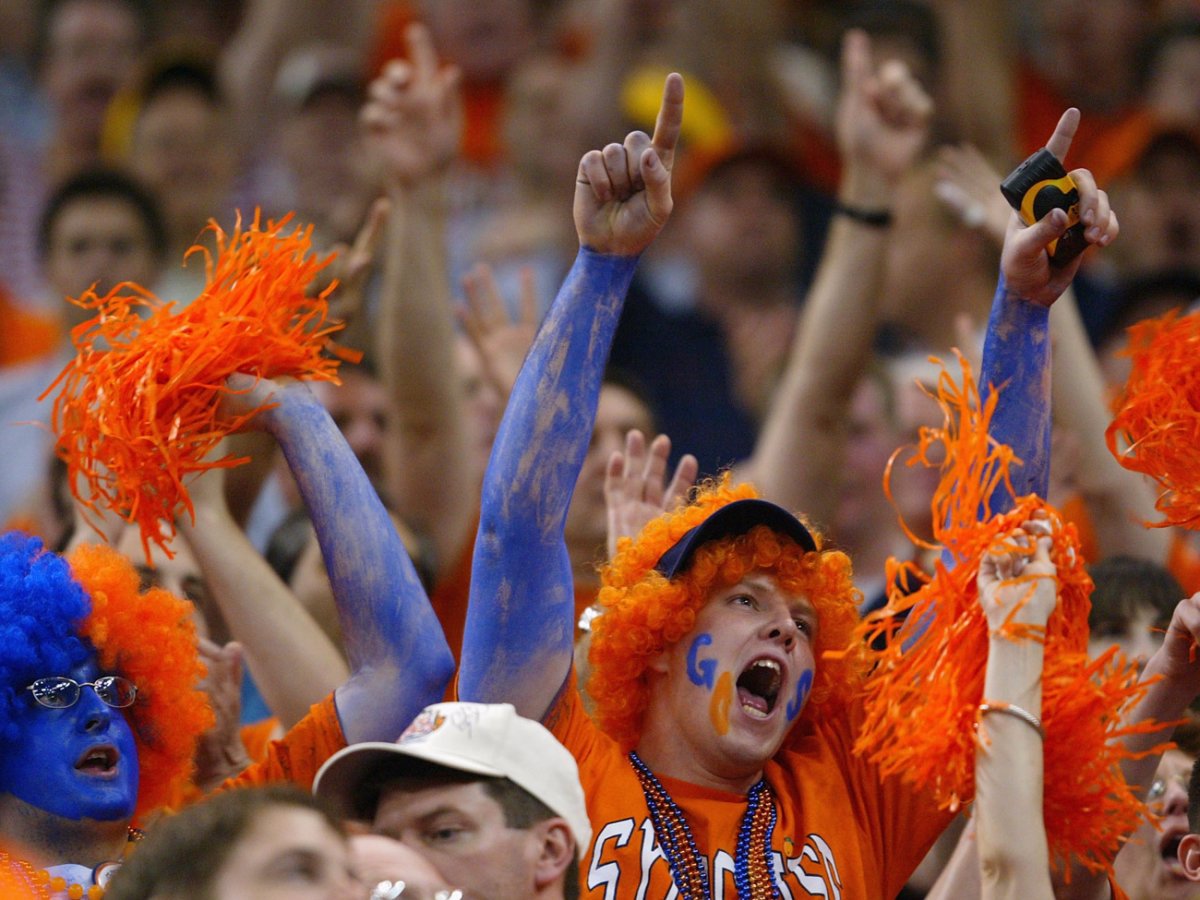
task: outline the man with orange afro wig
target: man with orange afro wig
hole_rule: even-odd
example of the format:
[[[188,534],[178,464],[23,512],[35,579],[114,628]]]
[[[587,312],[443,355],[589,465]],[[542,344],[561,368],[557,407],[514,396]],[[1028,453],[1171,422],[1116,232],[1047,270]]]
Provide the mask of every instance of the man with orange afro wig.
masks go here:
[[[596,721],[589,719],[572,678],[572,578],[563,532],[566,512],[588,442],[607,353],[638,256],[654,239],[671,210],[670,174],[682,113],[682,81],[669,75],[653,137],[637,132],[581,159],[573,203],[580,254],[533,344],[512,392],[485,477],[458,691],[464,701],[512,703],[520,714],[544,722],[577,758],[594,835],[580,870],[582,897],[894,897],[950,817],[927,795],[852,752],[861,721],[862,657],[849,638],[858,601],[847,558],[786,510],[724,480],[704,484],[688,505],[650,521],[637,538],[621,542],[603,580],[590,657]],[[929,102],[901,63],[873,68],[867,36],[851,31],[844,44],[839,130],[846,172],[818,281],[854,290],[884,251],[899,159],[911,159],[923,140]],[[1011,432],[1031,483],[1043,474],[1048,446],[1047,308],[1069,283],[1079,263],[1051,268],[1045,248],[1068,229],[1067,215],[1057,209],[1029,228],[1009,230],[990,335],[990,360],[1009,363],[1011,405],[993,419]],[[1079,182],[1079,212],[1089,222],[1088,243],[1107,243],[1117,231],[1105,197],[1085,172]],[[1070,110],[1051,139],[1051,151],[1064,154],[1079,117]]]
[[[207,698],[196,686],[205,672],[198,658],[191,605],[158,588],[141,593],[138,574],[128,560],[106,547],[82,546],[68,560],[44,550],[39,540],[14,532],[0,536],[0,643],[4,649],[0,670],[0,842],[5,864],[51,888],[100,885],[136,834],[131,823],[159,807],[190,777],[196,738],[214,722]],[[8,859],[7,850],[47,868],[43,876],[28,863]]]

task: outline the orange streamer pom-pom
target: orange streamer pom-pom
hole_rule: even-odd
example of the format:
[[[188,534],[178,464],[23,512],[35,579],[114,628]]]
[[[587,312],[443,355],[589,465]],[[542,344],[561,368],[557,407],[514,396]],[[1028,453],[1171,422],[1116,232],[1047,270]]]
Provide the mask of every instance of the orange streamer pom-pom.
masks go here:
[[[1046,732],[1044,818],[1051,853],[1060,864],[1076,860],[1092,870],[1107,870],[1121,840],[1146,814],[1144,805],[1126,786],[1118,765],[1128,754],[1119,739],[1131,733],[1158,730],[1158,722],[1127,726],[1122,715],[1144,694],[1135,665],[1117,656],[1115,650],[1092,662],[1087,656],[1091,582],[1084,569],[1075,528],[1036,495],[1017,499],[1011,511],[992,517],[985,503],[997,486],[1007,483],[1012,449],[992,442],[986,433],[998,393],[981,406],[968,363],[960,357],[961,387],[943,369],[936,395],[944,413],[944,427],[924,429],[914,458],[921,462],[941,458],[942,475],[933,502],[935,536],[954,563],[938,562],[932,579],[911,563],[889,562],[889,605],[862,622],[857,637],[873,646],[875,668],[866,685],[865,722],[855,748],[883,769],[931,792],[943,808],[955,809],[973,797],[978,711],[982,698],[990,630],[978,600],[976,581],[982,556],[1008,533],[1038,512],[1046,513],[1053,527],[1052,558],[1057,567],[1060,600],[1044,631],[1010,623],[1000,633],[1011,638],[1045,640],[1042,719]]]
[[[230,418],[218,412],[228,376],[241,370],[265,379],[283,376],[335,381],[338,357],[356,359],[359,354],[334,347],[329,336],[343,325],[328,318],[328,298],[335,285],[312,297],[305,290],[332,257],[319,260],[311,254],[311,226],[287,231],[290,215],[261,227],[258,214],[249,228],[242,229],[240,217],[231,235],[210,221],[217,248],[215,261],[205,248],[194,246],[187,255],[202,254],[206,262],[206,286],[198,298],[180,310],[174,302],[163,302],[136,284],[123,283],[101,298],[90,290],[74,302],[98,314],[71,332],[76,355],[42,396],[57,390],[52,415],[58,454],[66,463],[72,492],[90,509],[100,502],[140,528],[147,557],[151,540],[163,548],[174,534],[172,519],[181,507],[192,513],[184,479],[210,468],[236,466],[246,459],[207,459],[225,435],[240,428],[253,414]]]
[[[1124,353],[1132,359],[1131,373],[1116,404],[1117,412],[1106,433],[1109,449],[1123,467],[1153,477],[1163,489],[1155,505],[1164,520],[1148,524],[1159,527],[1176,525],[1191,529],[1200,528],[1200,313],[1181,316],[1174,309],[1160,317],[1138,323],[1128,330],[1129,343]]]

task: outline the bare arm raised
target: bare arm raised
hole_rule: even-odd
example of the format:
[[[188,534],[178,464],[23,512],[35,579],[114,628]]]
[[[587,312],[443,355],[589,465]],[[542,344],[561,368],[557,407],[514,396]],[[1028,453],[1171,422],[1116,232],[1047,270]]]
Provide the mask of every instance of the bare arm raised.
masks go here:
[[[887,226],[867,223],[852,215],[835,215],[812,289],[807,298],[788,365],[751,460],[740,475],[756,482],[765,495],[788,508],[803,508],[816,521],[833,522],[847,432],[847,410],[869,356],[877,323],[877,310],[889,231]],[[838,106],[838,142],[845,169],[838,200],[844,209],[887,212],[898,184],[925,143],[932,104],[902,63],[891,63],[877,70],[873,64],[869,40],[863,32],[851,31],[845,37],[842,55],[842,91]]]
[[[394,405],[395,418],[388,443],[388,489],[402,518],[430,539],[440,574],[458,559],[475,511],[477,473],[471,469],[466,419],[456,369],[454,320],[445,249],[444,198],[446,172],[458,153],[462,118],[458,71],[452,67],[440,68],[427,28],[414,24],[406,33],[409,61],[392,61],[372,84],[361,116],[368,150],[382,170],[390,202],[378,320],[374,338],[380,373]]]

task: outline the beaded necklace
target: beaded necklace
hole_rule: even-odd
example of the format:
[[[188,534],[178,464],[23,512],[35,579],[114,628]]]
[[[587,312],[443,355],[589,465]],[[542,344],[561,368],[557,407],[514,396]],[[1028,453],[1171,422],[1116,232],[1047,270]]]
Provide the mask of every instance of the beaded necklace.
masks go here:
[[[708,872],[691,830],[682,811],[657,778],[634,751],[629,756],[644,793],[656,837],[665,857],[681,900],[708,900],[712,895]],[[739,900],[780,897],[774,881],[770,846],[777,815],[773,795],[766,781],[762,778],[750,789],[746,811],[739,827],[734,864],[734,880]]]
[[[104,886],[98,883],[85,887],[79,884],[68,884],[64,877],[51,875],[46,869],[36,869],[27,861],[13,856],[0,850],[0,893],[8,897],[8,891],[23,889],[21,896],[45,900],[52,900],[53,896],[65,894],[68,900],[101,900],[106,892]],[[143,839],[144,834],[140,829],[129,826],[125,853],[131,846]],[[95,870],[98,875],[102,869],[115,868],[119,863],[114,862],[104,864]],[[106,878],[101,877],[98,881],[105,882]]]

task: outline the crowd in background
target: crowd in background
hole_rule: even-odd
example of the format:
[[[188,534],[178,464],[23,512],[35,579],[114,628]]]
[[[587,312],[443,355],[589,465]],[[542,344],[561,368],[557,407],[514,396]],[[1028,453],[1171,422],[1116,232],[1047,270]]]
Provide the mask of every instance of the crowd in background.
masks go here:
[[[1082,114],[1065,166],[1090,169],[1121,219],[1120,242],[1085,257],[1072,291],[1054,306],[1054,462],[1049,497],[1079,527],[1097,585],[1092,641],[1149,660],[1178,599],[1200,589],[1200,543],[1185,531],[1149,530],[1155,489],[1118,468],[1103,444],[1108,408],[1128,372],[1123,329],[1141,319],[1188,306],[1200,293],[1200,9],[1181,0],[340,0],[6,0],[0,8],[0,459],[0,520],[62,549],[86,527],[52,452],[48,403],[38,399],[73,353],[69,333],[92,313],[64,301],[131,282],[185,305],[205,288],[204,255],[188,248],[215,246],[205,224],[292,214],[322,252],[337,249],[335,307],[348,323],[338,340],[367,354],[334,385],[314,386],[391,515],[456,657],[462,641],[481,482],[500,419],[535,331],[577,253],[570,198],[582,154],[636,128],[652,132],[667,72],[682,73],[688,97],[672,173],[673,219],[642,258],[615,336],[592,437],[564,524],[582,636],[599,584],[597,566],[650,515],[620,523],[620,475],[656,461],[660,512],[698,478],[732,468],[781,505],[801,510],[851,557],[866,609],[882,605],[887,558],[922,559],[905,528],[930,536],[930,478],[897,465],[884,492],[889,456],[940,415],[919,386],[937,380],[928,356],[979,358],[1010,212],[997,190],[1000,178],[1044,143],[1069,105]],[[294,459],[282,460],[269,434],[246,438],[253,465],[203,478],[194,523],[181,522],[173,559],[146,560],[134,530],[101,521],[101,530],[155,582],[196,603],[220,707],[246,726],[220,734],[209,782],[235,773],[360,667],[322,560],[320,515]],[[866,32],[879,71],[899,60],[928,101],[916,145],[897,154],[886,201],[851,212],[871,217],[877,270],[854,303],[816,305],[831,219],[845,215],[844,177],[867,142],[839,99],[843,37],[850,28]],[[1143,839],[1143,855],[1124,869],[1132,897],[1193,897],[1164,860],[1186,830],[1184,790],[1168,776],[1155,800],[1172,825]],[[214,584],[214,560],[233,545],[248,576],[264,557],[293,597]],[[908,895],[923,897],[947,854],[935,855]],[[295,624],[276,644],[264,601]],[[280,659],[308,659],[301,672]]]

